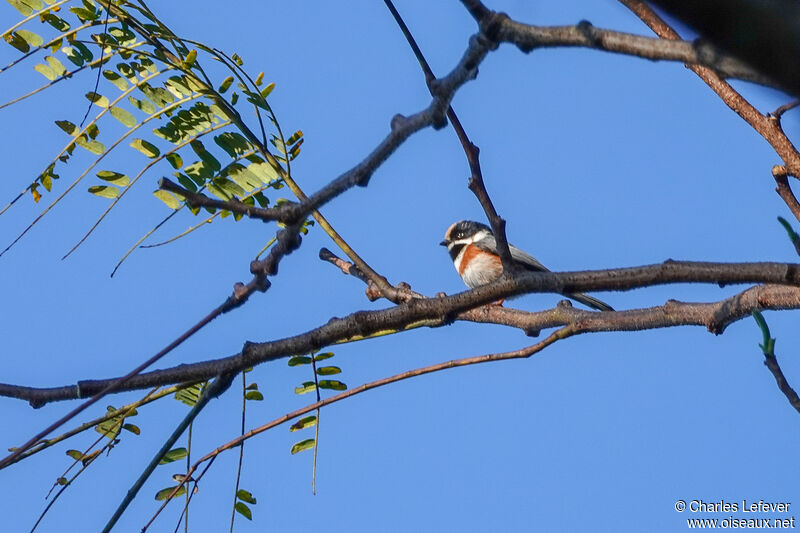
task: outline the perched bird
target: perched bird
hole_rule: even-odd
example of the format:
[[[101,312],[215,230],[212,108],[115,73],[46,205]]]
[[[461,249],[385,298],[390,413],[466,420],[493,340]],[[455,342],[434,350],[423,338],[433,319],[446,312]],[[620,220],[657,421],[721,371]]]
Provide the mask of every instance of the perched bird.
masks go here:
[[[467,286],[473,288],[490,283],[498,279],[504,271],[498,254],[496,241],[489,227],[483,224],[472,221],[460,221],[451,225],[446,231],[444,239],[440,244],[446,247],[457,271]],[[516,247],[509,245],[511,256],[514,262],[525,270],[544,272],[549,271],[539,261]],[[564,295],[580,303],[601,311],[613,311],[612,307],[597,299],[582,293],[568,293]]]

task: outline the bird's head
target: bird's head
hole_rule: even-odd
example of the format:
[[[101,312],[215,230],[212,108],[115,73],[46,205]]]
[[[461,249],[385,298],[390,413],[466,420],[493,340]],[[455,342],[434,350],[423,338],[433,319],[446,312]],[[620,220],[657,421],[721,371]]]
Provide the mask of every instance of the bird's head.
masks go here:
[[[446,231],[444,238],[440,245],[445,246],[452,251],[454,247],[459,247],[476,242],[488,235],[492,234],[491,229],[484,224],[474,221],[464,220],[452,224]]]

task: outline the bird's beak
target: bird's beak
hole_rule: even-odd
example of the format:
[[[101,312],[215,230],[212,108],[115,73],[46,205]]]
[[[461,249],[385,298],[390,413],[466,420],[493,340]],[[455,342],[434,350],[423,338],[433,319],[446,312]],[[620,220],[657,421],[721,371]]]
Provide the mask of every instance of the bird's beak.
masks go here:
[[[447,246],[447,242],[445,241],[441,241],[439,244],[442,246]]]

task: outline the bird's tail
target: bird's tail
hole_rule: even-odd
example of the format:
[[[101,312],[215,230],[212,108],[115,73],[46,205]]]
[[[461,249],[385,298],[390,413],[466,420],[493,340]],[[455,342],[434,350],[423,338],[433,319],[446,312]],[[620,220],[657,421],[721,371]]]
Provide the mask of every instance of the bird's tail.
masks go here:
[[[615,310],[612,307],[598,299],[582,293],[569,293],[564,295],[572,299],[589,307],[596,309],[600,311],[611,311]]]

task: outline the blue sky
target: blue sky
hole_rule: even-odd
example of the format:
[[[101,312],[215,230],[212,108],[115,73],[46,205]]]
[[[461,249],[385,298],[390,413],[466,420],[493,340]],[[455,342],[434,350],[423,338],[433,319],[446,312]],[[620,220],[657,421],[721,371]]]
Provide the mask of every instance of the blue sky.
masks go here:
[[[246,444],[242,486],[257,496],[253,523],[238,518],[236,531],[330,530],[335,531],[680,531],[688,518],[730,516],[674,511],[676,500],[800,502],[797,414],[779,392],[758,348],[761,335],[753,320],[742,320],[717,337],[700,328],[586,335],[562,341],[529,360],[470,367],[418,378],[364,394],[322,411],[316,496],[311,496],[311,453],[288,454],[297,437],[283,425]],[[506,44],[483,61],[478,78],[460,90],[452,104],[480,153],[487,186],[508,227],[509,239],[556,271],[640,265],[671,259],[727,261],[798,261],[776,217],[791,217],[775,191],[769,168],[780,161],[770,147],[683,65],[653,62],[582,49],[539,50],[527,55]],[[167,166],[148,174],[85,244],[66,261],[59,260],[108,205],[81,186],[0,260],[3,297],[4,382],[46,387],[123,374],[154,353],[226,298],[234,282],[249,280],[248,262],[275,232],[271,225],[225,219],[168,246],[135,252],[112,280],[108,275],[125,250],[169,211],[150,194]],[[420,68],[381,1],[331,3],[241,2],[226,5],[198,0],[151,5],[176,32],[242,55],[249,70],[277,84],[270,100],[285,131],[303,129],[306,141],[292,174],[309,193],[363,159],[387,132],[394,113],[412,114],[430,103]],[[377,271],[428,295],[465,289],[439,243],[447,226],[458,219],[483,219],[481,207],[466,187],[469,170],[457,139],[449,128],[415,134],[375,174],[368,187],[351,190],[322,210],[331,223]],[[244,343],[290,336],[359,309],[385,309],[386,301],[367,302],[361,284],[315,258],[320,247],[335,247],[323,232],[314,227],[299,250],[284,260],[270,290],[216,321],[158,364],[168,366],[236,353]],[[134,423],[142,428],[84,474],[46,517],[40,530],[97,531],[186,408],[172,400],[142,408]],[[332,348],[349,387],[434,362],[524,347],[534,340],[505,327],[461,323]],[[65,135],[52,124],[54,117],[80,122],[94,77],[88,75],[0,112],[1,199],[13,198],[63,145]],[[49,486],[69,464],[64,449],[85,447],[96,437],[85,435],[0,473],[7,531],[27,531],[41,512]],[[436,73],[446,74],[458,60],[476,26],[459,2],[396,2]],[[596,26],[649,35],[647,28],[616,2],[491,1],[487,5],[528,24],[573,24],[584,18]],[[251,372],[266,400],[248,405],[248,427],[256,426],[312,401],[292,389],[310,376],[280,360]],[[202,483],[189,519],[196,532],[228,528],[236,463],[235,453],[221,456]],[[619,310],[663,304],[667,299],[713,302],[745,288],[683,285],[597,295]],[[194,428],[194,451],[200,455],[238,435],[240,396],[234,391],[211,404]],[[4,447],[19,444],[74,406],[60,403],[35,411],[20,401],[0,400]],[[797,312],[767,313],[779,359],[790,382],[800,387]],[[157,508],[153,496],[180,469],[160,466],[119,526],[120,531],[137,531]],[[42,208],[27,200],[0,217],[0,244],[10,242]],[[30,62],[0,76],[2,101],[41,81]],[[763,113],[790,100],[777,92],[739,82],[736,86]],[[553,306],[560,297],[532,294],[509,304],[529,311]],[[187,213],[178,216],[159,234],[166,239],[197,221]],[[172,531],[179,511],[175,504],[158,521],[153,531]],[[123,149],[114,164],[134,171],[144,158]],[[138,393],[105,399],[92,413],[137,399]],[[16,10],[0,4],[2,28],[18,21]],[[792,111],[783,122],[790,136],[800,128]],[[18,53],[6,45],[0,55],[5,65]]]

